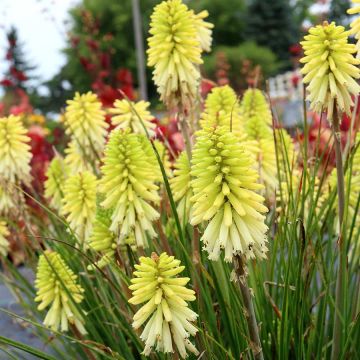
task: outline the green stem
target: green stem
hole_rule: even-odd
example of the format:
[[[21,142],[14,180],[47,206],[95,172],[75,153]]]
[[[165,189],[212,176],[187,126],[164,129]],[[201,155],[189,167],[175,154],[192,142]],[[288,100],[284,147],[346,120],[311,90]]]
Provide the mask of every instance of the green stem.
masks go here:
[[[247,283],[247,277],[246,266],[241,256],[237,254],[234,259],[234,265],[236,276],[236,280],[239,286],[242,296],[243,302],[245,309],[245,315],[249,331],[250,337],[251,342],[250,347],[256,360],[264,360],[263,354],[256,317],[253,304],[252,297],[250,290]]]
[[[340,256],[339,266],[337,276],[335,302],[335,318],[333,332],[333,342],[331,358],[333,360],[337,360],[340,355],[341,342],[343,333],[342,315],[344,312],[344,277],[346,270],[346,248],[342,234],[343,232],[343,223],[345,203],[345,193],[344,174],[342,157],[340,132],[339,121],[339,115],[335,106],[333,121],[333,127],[336,159],[337,179],[338,205],[339,227],[339,235],[337,244]]]

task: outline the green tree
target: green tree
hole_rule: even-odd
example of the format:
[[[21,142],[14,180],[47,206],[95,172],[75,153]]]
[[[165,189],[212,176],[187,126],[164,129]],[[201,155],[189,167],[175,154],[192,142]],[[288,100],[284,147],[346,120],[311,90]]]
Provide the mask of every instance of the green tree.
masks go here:
[[[349,21],[349,17],[346,12],[351,6],[350,1],[348,0],[332,0],[331,2],[329,14],[329,20],[331,21],[335,21],[338,25],[343,24],[341,25],[346,25]]]
[[[217,45],[223,45],[234,46],[245,40],[244,34],[246,23],[246,5],[244,0],[191,0],[188,5],[196,11],[206,10],[209,12],[209,16],[207,20],[215,25],[213,32],[213,44],[216,48]]]
[[[132,17],[132,5],[130,0],[118,1],[120,0],[83,0],[82,3],[70,11],[72,22],[72,27],[70,33],[70,41],[69,46],[64,50],[67,58],[67,64],[63,70],[64,75],[77,90],[84,91],[90,89],[92,80],[91,72],[96,70],[96,62],[102,63],[103,67],[109,69],[110,71],[125,67],[131,70],[133,74],[136,74],[136,61],[134,47],[134,39]],[[159,2],[156,0],[148,0],[140,2],[144,35],[148,32],[150,17],[153,7]],[[99,53],[101,58],[93,58],[94,53],[98,57]]]
[[[293,44],[297,42],[300,36],[299,31],[288,0],[273,0],[269,1],[259,0],[253,0],[250,4],[247,16],[247,26],[246,30],[247,38],[254,41],[260,45],[269,47],[284,64],[284,66],[288,65],[289,57],[289,47]]]
[[[29,64],[24,51],[23,43],[19,41],[17,30],[15,27],[11,27],[9,31],[6,33],[7,43],[5,59],[7,67],[0,82],[0,88],[2,89],[3,95],[1,101],[1,107],[4,114],[5,114],[14,106],[18,106],[18,111],[27,112],[32,110],[29,99],[37,98],[37,92],[33,81],[37,79],[35,72],[36,67]]]

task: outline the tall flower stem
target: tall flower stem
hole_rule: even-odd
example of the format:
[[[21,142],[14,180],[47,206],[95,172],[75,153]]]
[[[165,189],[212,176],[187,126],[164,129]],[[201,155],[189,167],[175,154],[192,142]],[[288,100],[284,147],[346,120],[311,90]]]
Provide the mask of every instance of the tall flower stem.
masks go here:
[[[257,322],[255,314],[254,307],[250,290],[247,283],[247,277],[246,266],[241,256],[237,255],[234,259],[234,266],[236,277],[236,281],[238,284],[242,295],[243,301],[244,306],[246,311],[245,315],[249,331],[251,343],[251,347],[255,360],[263,360],[264,358],[261,344]]]
[[[346,248],[342,234],[345,202],[345,193],[344,174],[342,157],[340,132],[339,121],[339,115],[337,111],[336,105],[333,107],[335,108],[333,118],[333,128],[335,147],[336,158],[337,178],[338,205],[339,227],[339,232],[338,245],[340,257],[339,265],[336,284],[335,309],[335,319],[333,331],[333,342],[331,359],[335,360],[339,358],[340,354],[341,340],[343,331],[343,327],[341,319],[343,313],[344,303],[344,294],[343,290],[344,286],[344,278],[346,270]]]
[[[190,162],[191,156],[191,152],[192,148],[191,137],[190,129],[185,113],[184,108],[181,104],[179,107],[178,118],[178,122],[183,139],[184,140],[185,148],[189,160]]]

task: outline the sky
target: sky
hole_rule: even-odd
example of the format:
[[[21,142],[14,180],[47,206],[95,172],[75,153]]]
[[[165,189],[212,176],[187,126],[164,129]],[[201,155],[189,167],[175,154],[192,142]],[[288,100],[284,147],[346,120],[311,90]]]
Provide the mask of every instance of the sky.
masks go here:
[[[0,0],[0,80],[8,64],[4,60],[7,42],[5,35],[6,31],[13,25],[17,28],[19,39],[23,44],[23,48],[27,59],[30,64],[37,66],[36,76],[38,75],[40,81],[47,80],[54,76],[64,63],[65,59],[61,51],[65,46],[67,24],[69,20],[68,10],[78,3],[78,0]]]

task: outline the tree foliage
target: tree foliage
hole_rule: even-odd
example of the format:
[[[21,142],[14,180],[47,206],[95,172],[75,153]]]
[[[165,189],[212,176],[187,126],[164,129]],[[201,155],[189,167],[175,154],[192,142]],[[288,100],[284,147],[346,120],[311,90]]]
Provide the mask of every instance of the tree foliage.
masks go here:
[[[250,4],[248,11],[246,32],[248,39],[250,39],[261,45],[269,47],[280,59],[286,63],[289,61],[289,47],[297,41],[300,35],[299,30],[294,21],[292,10],[288,0],[275,0],[269,1],[257,0],[253,0]]]

